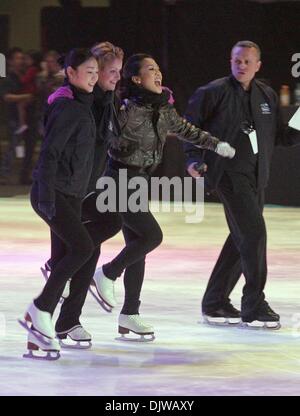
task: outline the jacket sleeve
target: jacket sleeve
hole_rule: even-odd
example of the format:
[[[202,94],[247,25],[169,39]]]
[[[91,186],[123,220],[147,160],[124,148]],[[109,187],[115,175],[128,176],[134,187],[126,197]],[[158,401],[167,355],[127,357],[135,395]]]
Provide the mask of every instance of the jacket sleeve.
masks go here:
[[[54,186],[56,173],[59,159],[66,145],[70,138],[79,126],[80,120],[74,114],[74,109],[70,100],[65,100],[55,104],[56,108],[52,110],[52,114],[48,117],[46,127],[46,133],[40,157],[38,171],[39,193],[39,202],[55,202],[55,190]]]
[[[211,88],[203,87],[199,87],[196,91],[191,97],[188,104],[185,114],[185,118],[191,123],[198,127],[200,127],[214,114],[216,97]],[[184,151],[186,156],[187,162],[186,161],[187,166],[194,162],[203,162],[203,159],[205,152],[202,150],[189,143],[185,142],[184,145]]]
[[[169,128],[170,132],[174,133],[182,140],[190,143],[198,148],[212,150],[214,151],[220,140],[212,136],[211,134],[192,124],[184,118],[179,116],[174,107],[170,107],[169,116]]]

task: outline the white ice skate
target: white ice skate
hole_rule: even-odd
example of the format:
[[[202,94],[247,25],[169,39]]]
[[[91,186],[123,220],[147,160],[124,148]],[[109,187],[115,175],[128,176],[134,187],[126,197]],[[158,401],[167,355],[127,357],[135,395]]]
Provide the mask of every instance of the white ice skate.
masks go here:
[[[48,262],[46,262],[44,266],[40,268],[42,274],[46,281],[48,280],[51,272],[51,268]],[[62,302],[69,296],[70,292],[70,285],[71,279],[68,279],[67,283],[66,284],[62,295],[60,301],[60,303],[64,303]]]
[[[77,325],[67,331],[57,333],[57,337],[59,341],[60,347],[68,349],[87,349],[91,348],[92,344],[91,339],[92,339],[91,334],[89,334],[81,325]]]
[[[60,359],[60,352],[59,354],[60,349],[59,342],[54,339],[48,340],[47,343],[42,342],[40,338],[40,334],[33,330],[28,333],[28,337],[27,344],[28,353],[23,355],[23,358],[28,358],[40,360],[47,360],[52,361]],[[45,354],[40,355],[41,352],[46,352],[46,356]]]
[[[109,279],[105,276],[101,267],[97,269],[93,277],[94,286],[91,284],[89,288],[89,291],[91,294],[106,312],[112,312],[112,310],[116,305],[117,303],[115,298],[114,287],[115,282],[113,280]]]
[[[125,341],[146,342],[150,342],[155,339],[153,327],[143,322],[139,314],[132,315],[128,315],[120,314],[119,317],[119,332],[122,336],[115,339],[118,340]],[[125,335],[130,333],[131,332],[140,336],[139,338],[135,337],[134,338],[126,337]]]
[[[26,311],[24,319],[18,319],[18,321],[22,327],[26,329],[30,333],[38,340],[45,345],[49,344],[50,346],[52,340],[55,336],[55,332],[53,323],[51,318],[51,314],[49,312],[41,311],[32,303]],[[34,327],[34,331],[32,328],[30,324]]]

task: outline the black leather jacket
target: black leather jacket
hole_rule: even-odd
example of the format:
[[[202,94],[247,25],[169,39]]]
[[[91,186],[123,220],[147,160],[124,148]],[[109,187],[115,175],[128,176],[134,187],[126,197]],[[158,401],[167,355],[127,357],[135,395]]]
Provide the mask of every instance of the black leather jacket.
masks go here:
[[[138,104],[130,100],[125,100],[120,109],[118,120],[119,120],[121,131],[121,136],[110,142],[109,150],[109,154],[112,159],[130,167],[137,167],[152,172],[162,160],[163,150],[168,132],[178,134],[178,138],[205,149],[214,150],[220,141],[209,133],[194,126],[182,117],[180,117],[173,106],[169,104],[160,106],[157,123],[153,124],[153,107],[150,105],[144,105]]]

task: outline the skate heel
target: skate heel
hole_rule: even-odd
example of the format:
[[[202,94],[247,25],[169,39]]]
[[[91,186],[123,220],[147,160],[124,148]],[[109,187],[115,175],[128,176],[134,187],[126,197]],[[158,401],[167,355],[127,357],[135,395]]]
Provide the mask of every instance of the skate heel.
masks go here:
[[[39,349],[39,347],[35,344],[31,342],[29,342],[28,341],[27,346],[28,351],[38,351]]]
[[[25,319],[25,321],[29,322],[33,322],[32,321],[30,314],[27,312],[24,319]]]
[[[118,329],[119,334],[125,335],[123,334],[129,334],[130,330],[121,326],[119,326],[119,331]]]

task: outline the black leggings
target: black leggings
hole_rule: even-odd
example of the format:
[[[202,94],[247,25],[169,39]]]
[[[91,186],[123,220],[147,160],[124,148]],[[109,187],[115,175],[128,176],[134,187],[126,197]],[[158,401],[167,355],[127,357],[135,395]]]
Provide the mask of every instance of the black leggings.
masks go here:
[[[92,256],[94,248],[92,240],[86,229],[81,222],[81,200],[56,191],[55,198],[56,214],[50,221],[38,210],[38,184],[36,183],[32,186],[31,197],[31,203],[33,208],[40,217],[50,226],[51,230],[63,243],[65,248],[52,270],[49,278],[41,294],[34,301],[35,305],[41,310],[46,311],[52,315],[63,292],[66,283],[68,279],[73,277],[75,274],[88,260]],[[83,283],[86,276],[82,275],[81,278]]]
[[[92,239],[95,248],[91,257],[73,277],[70,286],[70,294],[63,302],[56,324],[56,331],[60,332],[65,331],[80,323],[80,317],[88,289],[95,271],[100,254],[101,248],[101,244],[118,233],[122,229],[127,247],[132,244],[136,245],[138,238],[137,234],[130,228],[123,224],[121,214],[112,212],[101,213],[97,210],[96,205],[97,194],[93,194],[85,199],[82,205],[82,216],[85,227]],[[140,299],[140,295],[144,279],[145,265],[145,255],[143,250],[137,261],[132,257],[132,262],[126,269],[124,275],[125,298],[121,312],[123,314],[131,315],[139,313]],[[50,266],[54,267],[60,256],[60,252],[64,250],[64,243],[53,233],[52,238]],[[134,255],[138,253],[133,246]]]
[[[70,295],[63,303],[59,317],[56,324],[56,331],[64,331],[79,323],[81,312],[86,296],[87,290],[95,270],[100,253],[100,248],[102,243],[116,234],[122,228],[126,244],[126,246],[118,256],[110,263],[104,266],[106,275],[114,280],[125,270],[124,278],[125,298],[121,313],[129,315],[138,314],[140,303],[140,295],[144,278],[146,254],[159,245],[162,240],[162,233],[158,224],[150,212],[125,213],[113,212],[100,213],[96,207],[97,194],[93,194],[84,200],[82,207],[82,216],[85,226],[91,237],[95,247],[93,255],[73,277],[71,282]],[[62,242],[53,235],[50,265],[54,266],[60,251],[64,249]],[[105,175],[115,177],[119,173],[114,170],[109,170]],[[80,285],[81,292],[72,289]],[[85,277],[83,282],[81,276]],[[118,180],[116,177],[116,182],[118,185]]]
[[[162,241],[163,236],[159,225],[152,214],[149,209],[145,212],[139,211],[133,212],[128,209],[126,212],[119,212],[123,225],[128,231],[128,239],[125,235],[126,244],[125,248],[109,263],[105,264],[103,267],[103,271],[108,278],[115,280],[120,276],[125,269],[139,261],[145,260],[145,256],[159,245]],[[119,187],[119,171],[111,168],[106,172],[106,176],[112,177],[115,181],[117,190]],[[128,189],[127,192],[128,196],[127,201],[135,191]],[[135,176],[134,172],[128,171],[128,178]],[[131,278],[131,284],[135,285],[135,279],[133,275]]]

